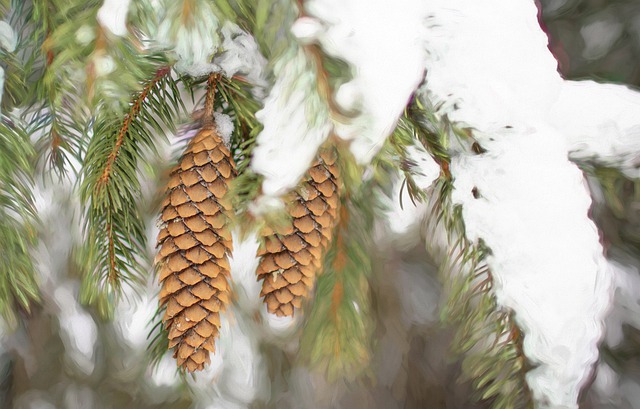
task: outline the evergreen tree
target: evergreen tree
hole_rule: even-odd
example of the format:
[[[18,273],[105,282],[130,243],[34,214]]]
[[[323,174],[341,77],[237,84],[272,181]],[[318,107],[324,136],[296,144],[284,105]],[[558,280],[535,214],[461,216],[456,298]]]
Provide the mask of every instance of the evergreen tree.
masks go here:
[[[386,311],[388,282],[402,288],[403,271],[380,267],[392,240],[409,240],[405,257],[421,256],[421,280],[436,271],[442,294],[418,300],[439,309],[440,323],[422,326],[437,334],[451,334],[450,357],[457,363],[455,380],[469,387],[472,398],[456,405],[500,408],[575,407],[595,365],[615,275],[589,214],[590,201],[581,169],[597,176],[610,171],[636,179],[640,94],[622,86],[565,81],[559,76],[537,21],[535,3],[526,0],[369,2],[328,0],[2,0],[0,7],[1,104],[0,153],[0,313],[8,329],[27,331],[47,304],[73,297],[65,313],[78,319],[88,310],[103,325],[118,316],[119,307],[137,296],[153,298],[158,310],[144,324],[149,365],[159,365],[170,354],[195,391],[219,358],[217,344],[245,342],[268,362],[262,373],[276,396],[297,383],[288,372],[308,368],[322,380],[350,384],[384,377],[375,371],[374,351],[383,351],[394,330]],[[70,252],[65,284],[52,285],[40,272],[38,252],[47,230],[42,222],[47,192],[68,190],[79,230],[67,236]],[[234,395],[247,406],[282,404],[259,395],[256,388]],[[443,405],[434,396],[413,405]],[[413,303],[410,293],[397,304]],[[411,321],[401,332],[416,330]],[[62,331],[74,332],[60,319]],[[604,128],[613,119],[617,129]]]

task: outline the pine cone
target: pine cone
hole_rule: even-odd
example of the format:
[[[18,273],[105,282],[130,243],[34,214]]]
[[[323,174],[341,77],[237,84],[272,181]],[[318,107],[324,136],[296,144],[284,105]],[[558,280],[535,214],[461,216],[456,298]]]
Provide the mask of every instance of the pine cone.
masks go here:
[[[235,165],[230,153],[214,127],[207,127],[199,131],[189,144],[178,165],[171,173],[161,217],[164,224],[158,236],[159,252],[158,256],[159,274],[162,287],[160,294],[160,304],[166,306],[163,322],[169,331],[169,348],[174,348],[174,355],[178,364],[190,372],[203,369],[205,364],[210,362],[209,352],[215,352],[214,343],[220,328],[220,314],[230,302],[229,269],[228,255],[233,250],[227,215],[230,210],[230,202],[225,198],[230,180],[236,175]]]
[[[294,316],[294,308],[301,308],[302,298],[307,296],[313,288],[316,276],[320,269],[323,254],[331,240],[337,216],[337,209],[339,201],[338,184],[338,168],[336,164],[336,153],[334,149],[321,151],[317,160],[307,173],[305,180],[301,183],[288,202],[288,212],[292,218],[292,223],[275,231],[268,229],[264,232],[264,243],[257,252],[261,258],[257,271],[258,279],[264,279],[261,293],[267,306],[268,312],[281,316]]]

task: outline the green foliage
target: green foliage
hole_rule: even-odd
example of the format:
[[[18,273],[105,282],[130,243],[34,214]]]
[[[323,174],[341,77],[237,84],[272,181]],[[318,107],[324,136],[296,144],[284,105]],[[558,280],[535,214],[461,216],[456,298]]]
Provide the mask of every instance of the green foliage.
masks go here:
[[[447,252],[441,258],[440,275],[447,298],[446,304],[441,311],[441,319],[445,324],[454,326],[456,330],[451,349],[454,354],[462,357],[462,381],[472,381],[478,400],[486,401],[495,409],[531,408],[533,403],[524,377],[527,369],[522,346],[522,335],[513,320],[512,313],[504,309],[497,304],[493,290],[493,278],[485,260],[490,251],[481,244],[471,243],[466,237],[461,206],[452,204],[451,195],[454,188],[453,178],[449,170],[450,157],[458,150],[472,149],[479,154],[482,149],[474,143],[468,131],[456,128],[445,118],[437,118],[423,96],[417,96],[395,135],[399,145],[406,144],[410,133],[429,151],[442,168],[441,174],[429,192],[432,212],[428,225],[428,237],[441,227],[447,233]],[[411,192],[414,187],[408,174],[407,184],[413,197],[421,199],[421,193]]]
[[[325,372],[330,380],[340,378],[352,379],[362,374],[368,366],[372,346],[371,342],[374,326],[372,317],[369,285],[372,269],[372,234],[374,215],[374,203],[371,199],[374,193],[374,181],[360,182],[356,175],[361,172],[350,157],[342,168],[346,188],[342,197],[338,223],[333,241],[323,263],[323,271],[318,279],[316,293],[312,309],[304,328],[301,340],[300,355],[313,366]]]
[[[31,129],[24,126],[18,119],[3,116],[0,125],[0,313],[11,328],[17,324],[15,305],[19,306],[28,312],[32,303],[40,300],[33,262],[30,251],[36,240],[36,218],[32,195],[31,166],[34,153],[29,137]]]
[[[440,201],[438,217],[449,235],[449,251],[441,267],[442,281],[449,300],[441,313],[442,320],[446,323],[456,325],[456,331],[452,345],[452,351],[462,356],[462,373],[461,380],[470,380],[477,391],[477,399],[491,402],[491,407],[497,409],[526,408],[533,406],[524,375],[528,369],[522,348],[522,335],[513,320],[512,313],[498,306],[493,291],[493,279],[489,268],[484,260],[489,251],[481,244],[473,244],[466,239],[460,207],[451,203],[451,192],[453,187],[449,179],[443,177],[438,180],[434,190],[438,196],[436,200]]]
[[[145,227],[138,204],[141,193],[138,172],[144,161],[146,154],[154,153],[156,143],[166,130],[173,130],[183,108],[177,85],[169,75],[170,69],[166,67],[158,70],[155,76],[134,99],[129,113],[123,118],[111,112],[105,111],[95,118],[92,128],[93,136],[89,145],[83,167],[80,190],[82,202],[87,208],[85,219],[86,244],[80,252],[79,260],[85,271],[80,297],[83,302],[98,305],[101,314],[108,315],[122,282],[133,284],[140,282],[146,274],[143,265],[146,244]]]

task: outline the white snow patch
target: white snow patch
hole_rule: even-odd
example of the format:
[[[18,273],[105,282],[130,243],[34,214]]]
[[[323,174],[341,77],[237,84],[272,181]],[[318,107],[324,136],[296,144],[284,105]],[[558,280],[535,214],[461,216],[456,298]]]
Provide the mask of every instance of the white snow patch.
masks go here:
[[[600,362],[597,367],[597,374],[591,389],[597,393],[599,400],[606,402],[610,402],[616,399],[615,395],[618,388],[619,376],[614,369],[604,362]]]
[[[230,140],[234,129],[234,125],[232,119],[227,115],[219,112],[215,112],[214,117],[217,130],[222,139],[226,146],[230,146]]]
[[[311,23],[307,17],[294,27],[294,32],[308,42],[308,37],[316,36],[326,52],[342,59],[352,65],[353,79],[350,85],[360,98],[360,114],[346,123],[336,121],[336,134],[345,139],[352,140],[351,149],[359,162],[365,164],[373,158],[394,128],[397,120],[406,106],[412,94],[424,77],[424,66],[425,52],[424,45],[426,16],[423,12],[424,2],[417,0],[398,2],[391,0],[370,1],[364,0],[313,0],[304,3],[309,14],[318,19],[318,23]],[[341,108],[348,111],[355,105],[351,102]],[[320,31],[319,26],[325,27]]]
[[[405,244],[399,247],[409,247],[415,245],[415,240],[420,232],[420,222],[424,217],[428,208],[426,204],[418,202],[413,203],[403,179],[399,175],[399,179],[395,181],[391,194],[391,197],[385,200],[385,218],[392,233],[402,236],[409,235],[408,239],[403,241],[403,243],[393,242],[394,245]],[[389,240],[386,237],[382,240]]]
[[[292,33],[302,44],[306,44],[311,43],[318,38],[321,34],[322,30],[322,26],[318,20],[313,18],[307,17],[301,17],[295,21],[291,28]]]
[[[275,69],[276,81],[264,103],[264,108],[255,114],[264,127],[257,137],[251,167],[255,172],[264,176],[262,188],[265,196],[277,197],[294,188],[311,164],[320,146],[328,137],[331,127],[326,106],[316,92],[315,74],[307,68],[307,58],[302,50],[297,49],[292,55],[281,60]]]
[[[561,92],[550,110],[550,121],[567,139],[570,145],[571,157],[575,159],[592,159],[604,165],[618,167],[630,177],[640,177],[640,115],[640,93],[622,85],[608,84],[601,84],[591,81],[565,81],[562,85]]]
[[[264,387],[267,376],[263,359],[259,351],[258,334],[251,330],[251,325],[242,314],[234,315],[228,313],[221,316],[220,336],[216,344],[217,352],[211,358],[211,363],[203,371],[196,374],[195,379],[187,378],[196,399],[202,403],[207,402],[209,407],[230,408],[245,408],[260,394],[264,393]]]
[[[419,233],[420,223],[428,209],[426,203],[413,202],[409,194],[409,190],[404,182],[404,177],[399,174],[399,179],[395,182],[391,199],[386,212],[386,219],[392,232],[401,235],[412,233],[410,238],[415,238],[414,236]],[[417,145],[407,146],[407,154],[408,158],[413,164],[412,168],[413,178],[418,188],[426,191],[438,177],[440,173],[440,167],[430,155],[422,146]],[[416,242],[413,240],[407,240],[411,242]]]
[[[78,28],[75,34],[75,39],[79,44],[86,47],[89,43],[95,39],[95,31],[92,27],[87,24],[84,24]]]
[[[232,236],[234,248],[230,263],[232,280],[234,288],[234,292],[245,309],[257,309],[262,303],[259,295],[261,288],[261,284],[256,278],[256,271],[259,261],[257,254],[259,244],[255,235],[250,235],[241,241],[238,231],[233,231]]]
[[[215,57],[214,63],[218,65],[227,77],[230,78],[239,73],[244,75],[247,81],[255,86],[264,87],[266,84],[264,77],[267,61],[261,53],[255,39],[236,25],[227,21],[222,28],[221,33],[223,40],[221,47],[221,53]]]
[[[430,154],[426,150],[422,145],[412,145],[407,147],[406,151],[408,160],[412,162],[411,170],[413,174],[413,178],[418,188],[423,190],[427,190],[439,176],[441,171],[440,167]]]
[[[164,1],[163,7],[168,9],[158,28],[157,40],[160,44],[172,48],[178,60],[175,66],[177,71],[196,77],[219,71],[219,67],[211,62],[211,58],[220,46],[219,21],[210,4],[206,2],[191,2],[196,7],[190,11],[185,23],[181,24],[185,19],[181,11],[182,1]]]
[[[0,47],[5,49],[6,51],[11,52],[15,50],[17,43],[17,39],[14,31],[12,27],[8,23],[4,21],[0,21]]]
[[[99,10],[97,14],[97,19],[102,26],[108,29],[114,34],[118,36],[123,36],[127,34],[127,30],[126,23],[128,10],[131,0],[104,0],[102,7]]]
[[[531,0],[488,0],[484,1],[462,0],[435,0],[428,3],[427,11],[431,16],[428,33],[427,86],[435,107],[441,105],[440,112],[449,114],[451,120],[469,125],[489,133],[505,126],[512,126],[519,122],[527,123],[545,117],[560,90],[562,80],[556,70],[557,62],[547,48],[547,37],[538,24],[536,4]]]

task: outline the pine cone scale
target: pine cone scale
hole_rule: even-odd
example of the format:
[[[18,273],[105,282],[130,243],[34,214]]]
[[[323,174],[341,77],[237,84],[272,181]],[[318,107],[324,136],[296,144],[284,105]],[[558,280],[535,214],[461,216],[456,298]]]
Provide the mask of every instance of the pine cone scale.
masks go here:
[[[302,298],[307,296],[312,290],[315,277],[321,266],[321,258],[330,238],[336,220],[337,212],[333,211],[339,202],[337,192],[338,174],[335,153],[322,152],[318,159],[308,171],[306,178],[288,200],[288,212],[292,219],[290,224],[276,227],[277,232],[267,228],[263,233],[264,243],[259,250],[260,261],[257,271],[258,278],[263,280],[261,294],[269,312],[281,316],[293,316],[295,308],[301,308]]]

